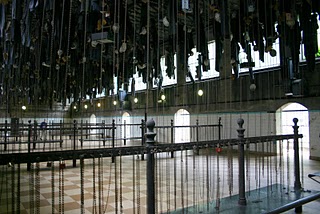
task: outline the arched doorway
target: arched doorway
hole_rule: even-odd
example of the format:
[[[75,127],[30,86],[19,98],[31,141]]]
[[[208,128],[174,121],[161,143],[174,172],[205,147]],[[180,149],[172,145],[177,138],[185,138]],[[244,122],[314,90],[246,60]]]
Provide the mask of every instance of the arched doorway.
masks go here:
[[[130,125],[127,124],[131,124],[131,120],[130,115],[128,112],[124,112],[122,116],[122,124],[121,133],[122,131],[121,136],[123,138],[130,138],[131,134],[130,130]]]
[[[177,126],[187,126],[184,128],[175,128],[174,132],[175,130],[174,137],[175,135],[174,142],[177,143],[190,142],[190,114],[187,110],[183,109],[179,109],[175,114],[174,119],[174,125]]]
[[[293,134],[293,118],[298,118],[299,134],[303,134],[302,143],[303,150],[306,155],[309,156],[309,143],[310,145],[309,138],[309,114],[308,109],[304,106],[298,103],[289,103],[284,105],[277,110],[277,134]],[[290,147],[292,148],[291,144]]]
[[[90,127],[94,128],[90,130],[90,133],[97,133],[96,126],[96,118],[95,114],[92,114],[90,117],[90,122],[89,120]]]

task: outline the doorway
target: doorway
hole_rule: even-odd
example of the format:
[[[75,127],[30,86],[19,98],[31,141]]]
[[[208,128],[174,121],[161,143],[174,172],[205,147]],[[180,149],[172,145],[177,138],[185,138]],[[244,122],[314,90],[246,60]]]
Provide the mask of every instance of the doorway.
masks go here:
[[[183,109],[181,109],[177,111],[174,116],[174,125],[177,126],[187,126],[185,127],[175,128],[174,132],[175,130],[174,137],[175,135],[174,142],[177,143],[190,142],[190,114],[187,110]]]
[[[96,118],[95,114],[92,114],[90,117],[90,122],[89,120],[90,127],[94,128],[92,129],[90,129],[90,133],[94,134],[97,133],[96,124]]]
[[[298,145],[300,146],[298,147],[302,146],[303,152],[306,156],[304,157],[309,157],[309,149],[310,145],[309,138],[309,114],[308,109],[304,106],[298,103],[289,103],[284,105],[277,110],[277,134],[293,134],[293,118],[297,118],[298,119],[298,123],[299,129],[298,128],[299,134],[303,134],[302,143]],[[290,145],[290,149],[293,149],[292,145]]]
[[[121,133],[121,137],[123,138],[127,138],[128,140],[126,141],[130,140],[131,134],[131,130],[130,128],[131,126],[127,124],[131,124],[131,120],[130,115],[128,112],[124,112],[122,116],[122,120]]]

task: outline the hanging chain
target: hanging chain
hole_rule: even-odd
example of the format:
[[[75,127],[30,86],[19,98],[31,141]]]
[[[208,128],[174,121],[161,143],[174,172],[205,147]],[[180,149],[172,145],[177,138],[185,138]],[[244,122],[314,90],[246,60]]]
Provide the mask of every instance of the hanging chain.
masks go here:
[[[118,177],[117,164],[117,160],[115,156],[114,158],[114,183],[115,183],[114,186],[115,190],[114,188],[115,194],[115,213],[117,214],[118,212],[118,179],[117,181]]]
[[[82,156],[80,159],[80,200],[81,210],[81,214],[84,214],[85,213],[84,204],[84,159]]]
[[[160,208],[159,206],[160,212],[161,214],[163,211],[163,201],[162,201],[164,197],[162,195],[162,191],[163,193],[162,189],[163,185],[162,187],[164,172],[162,161],[159,161],[158,164],[159,168],[158,166],[159,172],[159,180],[158,184],[159,186],[158,185],[159,191],[159,200]],[[159,156],[161,155],[159,154],[158,154]]]
[[[20,213],[20,204],[21,200],[20,199],[20,193],[21,187],[20,189],[21,178],[21,174],[20,174],[21,172],[20,167],[20,163],[18,163],[17,166],[17,172],[18,176],[17,181],[17,213]]]
[[[99,213],[103,212],[102,211],[102,199],[101,195],[103,187],[102,182],[101,184],[102,180],[102,176],[101,178],[102,173],[101,168],[101,158],[102,157],[98,158],[98,192],[99,208]]]
[[[12,201],[11,207],[12,205],[12,213],[15,213],[15,197],[16,199],[15,194],[15,165],[16,164],[12,163],[11,168],[11,198],[12,196],[11,201],[12,199],[11,203]]]
[[[92,172],[93,178],[93,208],[92,212],[93,214],[97,213],[96,202],[96,177],[95,178],[96,173],[95,168],[96,170],[95,161],[95,157],[93,157],[92,162],[93,174]],[[101,213],[101,211],[99,208],[99,213]],[[99,187],[100,189],[100,186]],[[100,204],[100,201],[99,202]]]
[[[250,168],[251,162],[250,164],[249,149],[249,145],[250,147],[249,141],[246,141],[244,147],[245,145],[246,150],[245,151],[246,167],[246,178],[247,182],[249,185],[247,185],[248,189],[249,193],[251,188],[250,186]]]
[[[135,175],[135,155],[132,155],[132,176],[133,174],[132,181],[133,197],[133,206],[134,204],[135,205],[136,202],[136,196],[135,198],[136,190]],[[135,214],[135,206],[134,207],[133,210],[133,214]],[[155,182],[157,183],[156,180]]]
[[[217,188],[216,197],[216,205],[215,207],[218,211],[220,208],[220,169],[219,156],[219,152],[216,153],[216,157],[217,173],[216,171],[217,175],[217,185],[216,190]]]
[[[140,180],[140,160],[138,160],[136,165],[137,165],[136,169],[137,168],[136,174],[137,178],[137,213],[140,214],[141,204],[140,189],[140,183],[141,185]]]
[[[184,179],[183,172],[183,149],[181,146],[181,156],[180,165],[181,163],[180,168],[181,184],[181,204],[182,210],[184,213],[184,182],[183,177]]]
[[[290,180],[290,144],[288,139],[287,141],[287,189],[289,192]]]
[[[34,213],[34,168],[33,163],[30,163],[29,181],[29,192],[30,202],[29,200],[30,213]]]
[[[274,159],[274,163],[275,177],[276,180],[275,181],[276,184],[278,184],[278,155],[276,155],[276,157]],[[274,151],[277,151],[277,144],[278,146],[279,142],[275,141],[273,145],[274,145]]]
[[[59,165],[59,213],[64,213],[64,172],[65,164],[63,160],[60,160]]]
[[[167,212],[169,212],[170,208],[170,170],[169,155],[168,156],[169,152],[165,153],[167,154],[166,161],[166,190],[167,206]]]
[[[227,153],[228,159],[228,178],[229,192],[229,196],[231,196],[233,192],[233,162],[232,147],[229,141],[228,144],[228,149]]]
[[[185,181],[186,185],[184,185],[186,189],[187,190],[188,185],[187,181],[188,183],[188,167],[189,169],[188,164],[188,155],[187,157],[188,153],[188,150],[185,150]],[[186,194],[186,202],[185,206],[188,207],[188,194]],[[189,193],[187,191],[185,192]]]
[[[62,211],[62,199],[61,201],[62,197],[62,188],[61,190],[62,182],[62,162],[60,159],[59,164],[59,213],[63,212]]]
[[[209,211],[209,205],[210,199],[209,200],[210,195],[209,197],[210,190],[209,187],[210,189],[209,182],[209,176],[210,172],[209,163],[209,149],[207,144],[206,149],[206,187],[207,195],[206,193],[207,202],[206,200],[207,206],[207,211]]]
[[[193,203],[196,203],[196,157],[195,155],[197,151],[196,148],[196,146],[193,146],[192,164],[193,168],[192,166],[192,190],[193,194],[192,195],[192,199]]]
[[[155,175],[154,177],[155,181],[154,180],[155,184],[157,190],[161,190],[161,187],[159,182],[158,181],[158,175],[160,175],[160,171],[158,171],[159,167],[158,166],[159,162],[158,159],[159,153],[156,153],[155,158],[155,169],[154,169],[156,174]],[[159,213],[158,211],[159,207],[158,209],[158,203],[156,203],[155,206],[155,212],[158,213]],[[157,202],[159,197],[158,198],[158,194],[155,194],[155,202]]]
[[[255,177],[256,189],[258,189],[258,155],[255,155]],[[258,151],[257,147],[257,143],[256,141],[254,145],[255,147],[255,154],[259,154],[256,152]]]
[[[119,197],[120,201],[120,213],[123,213],[123,191],[122,186],[123,188],[122,182],[123,184],[122,180],[123,182],[122,177],[123,179],[122,174],[122,154],[120,150],[119,152],[119,162],[120,162],[119,166],[120,186],[120,199]]]
[[[36,172],[35,185],[36,201],[36,214],[40,214],[40,164],[38,160],[36,163]]]
[[[54,181],[55,176],[54,163],[52,160],[51,165],[51,198],[52,202],[51,200],[52,204],[51,202],[52,208],[52,213],[55,213],[55,179]]]
[[[109,198],[111,189],[112,173],[112,162],[110,162],[109,171],[108,185],[107,200],[106,200],[103,213],[106,213],[106,210],[108,207]]]
[[[304,161],[304,159],[303,152],[304,154],[303,147],[303,142],[301,138],[300,143],[300,154],[301,158],[300,163],[301,174],[300,172],[301,178],[301,183],[303,187],[304,183],[304,175],[303,177],[304,173],[304,163],[303,165]]]
[[[176,211],[177,207],[177,164],[176,166],[177,159],[178,158],[174,157],[174,208]]]
[[[281,187],[284,183],[284,179],[283,164],[283,160],[284,162],[283,155],[283,140],[281,140],[279,144],[279,149],[280,155],[279,160],[280,158],[279,163],[280,179],[280,181]]]
[[[269,151],[270,153],[269,148],[269,142],[265,142],[267,147],[266,151],[267,149],[267,158],[266,156],[267,162],[266,160],[267,164],[266,162],[267,166],[267,171],[266,175],[267,179],[267,185],[268,187],[270,185],[270,181],[269,177],[270,175],[269,164],[270,166],[269,161],[269,156],[270,158]]]
[[[73,0],[70,0],[69,18],[68,29],[67,44],[67,48],[66,55],[69,59],[70,40],[71,34],[71,24],[72,12],[72,8]],[[67,85],[68,74],[70,70],[70,65],[69,67],[70,60],[67,60],[66,65],[66,70],[64,78],[64,84],[65,82],[64,91],[64,99],[68,98],[67,97],[67,89],[68,83]],[[66,101],[64,100],[63,102],[65,103]]]

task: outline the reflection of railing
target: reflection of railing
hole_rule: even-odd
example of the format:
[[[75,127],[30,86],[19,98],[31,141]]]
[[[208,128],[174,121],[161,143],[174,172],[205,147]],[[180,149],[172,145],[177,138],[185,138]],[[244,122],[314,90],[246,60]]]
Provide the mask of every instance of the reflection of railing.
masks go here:
[[[64,174],[60,171],[66,170],[64,161],[72,160],[75,168],[75,162],[80,159],[80,178],[82,183],[85,175],[84,167],[86,163],[83,159],[92,160],[98,159],[100,164],[109,160],[105,157],[111,157],[114,170],[110,167],[110,174],[115,176],[107,178],[114,180],[115,196],[114,211],[122,207],[122,171],[122,167],[125,163],[124,157],[129,157],[127,165],[132,167],[133,173],[132,178],[136,179],[133,184],[138,186],[134,190],[132,198],[133,202],[138,209],[143,209],[140,205],[141,193],[140,184],[147,183],[147,213],[154,213],[163,207],[167,206],[165,212],[174,213],[188,212],[192,213],[196,208],[209,213],[231,209],[230,206],[239,209],[236,204],[241,205],[241,210],[255,210],[255,213],[267,212],[274,213],[279,210],[283,211],[293,208],[300,209],[303,204],[320,197],[320,193],[311,191],[304,191],[301,186],[300,177],[298,139],[302,137],[298,132],[297,120],[294,121],[294,135],[279,135],[244,138],[245,131],[242,126],[244,122],[241,118],[238,122],[239,126],[237,139],[206,140],[175,144],[168,142],[164,144],[156,144],[154,139],[157,133],[153,130],[160,130],[160,127],[155,128],[154,123],[148,121],[146,125],[148,131],[144,132],[144,145],[107,148],[80,149],[59,151],[2,154],[0,158],[0,164],[12,167],[11,174],[21,172],[13,170],[20,169],[23,163],[27,163],[30,176],[34,176],[38,179],[40,172],[39,167],[33,168],[34,163],[38,166],[40,162],[50,162],[49,166],[54,173],[55,162],[59,162],[59,176]],[[268,174],[264,176],[254,175],[259,177],[259,183],[264,182],[261,195],[278,193],[262,200],[268,200],[277,197],[290,198],[294,194],[293,201],[279,199],[272,203],[267,202],[260,203],[261,198],[251,198],[260,196],[260,183],[254,194],[247,194],[248,187],[252,190],[252,182],[248,182],[252,177],[247,171],[251,153],[245,150],[252,144],[262,144],[271,147],[270,143],[279,146],[278,155],[273,157],[269,155],[265,157],[260,156],[262,164],[267,164]],[[289,168],[290,164],[284,164],[282,141],[293,139],[294,149],[294,170]],[[135,155],[147,154],[146,168],[140,169],[140,160],[132,161]],[[228,176],[229,195],[224,193],[224,188],[220,187],[225,172]],[[232,190],[233,182],[233,170],[238,171],[238,191]],[[290,177],[294,178],[294,188],[292,192],[285,187],[289,185]],[[239,146],[235,158],[229,152],[235,146]],[[30,183],[30,188],[40,192],[37,188],[41,188],[39,184]],[[179,152],[182,154],[173,158],[165,156],[173,152]],[[102,177],[103,170],[93,171],[94,176]],[[225,148],[226,156],[219,152],[215,152],[218,147]],[[84,205],[84,191],[81,190],[81,204]],[[115,140],[115,125],[113,121],[112,136]],[[36,197],[33,206],[39,204],[40,197]],[[13,197],[20,197],[20,193],[14,190]],[[59,194],[59,201],[63,201],[64,193]],[[141,173],[146,173],[146,180],[141,179]],[[271,166],[275,166],[275,173],[271,174]],[[164,202],[162,192],[167,191]],[[74,123],[74,130],[78,130],[76,121]],[[256,173],[261,173],[262,166],[256,166],[260,168]],[[102,188],[103,183],[99,182],[97,187]],[[19,181],[15,180],[12,185],[18,185]],[[99,199],[98,206],[104,206]],[[233,159],[238,160],[238,164],[233,163]],[[126,177],[131,172],[127,168]],[[279,201],[285,201],[285,204],[279,204]],[[281,184],[272,183],[279,180]],[[188,150],[194,152],[193,154],[187,153]],[[234,196],[230,195],[234,192],[238,194]],[[174,201],[174,205],[170,205],[170,201]],[[81,206],[81,212],[86,207]],[[169,125],[168,130],[174,127]],[[51,203],[53,207],[58,204]],[[257,156],[252,156],[255,161]],[[285,174],[289,177],[284,179]],[[92,168],[91,164],[87,169]],[[2,176],[7,172],[3,171]],[[143,123],[141,127],[144,130]],[[54,196],[54,187],[52,191]],[[271,207],[265,207],[266,204]],[[236,196],[237,200],[233,200]]]

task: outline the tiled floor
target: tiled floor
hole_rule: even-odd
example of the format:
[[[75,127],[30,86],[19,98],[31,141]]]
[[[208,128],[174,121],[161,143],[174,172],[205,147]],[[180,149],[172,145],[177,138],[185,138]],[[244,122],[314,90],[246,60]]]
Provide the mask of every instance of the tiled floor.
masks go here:
[[[138,156],[117,157],[115,164],[109,158],[84,160],[83,168],[78,159],[76,168],[72,167],[72,161],[65,161],[66,168],[62,170],[59,162],[54,162],[52,167],[48,167],[46,163],[33,164],[33,170],[28,172],[25,165],[20,166],[20,179],[17,173],[19,165],[9,166],[0,166],[0,182],[1,188],[0,213],[12,213],[20,208],[20,213],[64,213],[68,214],[89,213],[147,213],[146,206],[146,160],[142,161]],[[237,177],[238,175],[237,156],[231,156],[223,153],[218,155],[214,152],[205,153],[199,156],[185,155],[171,159],[169,154],[161,154],[156,157],[157,161],[156,167],[157,175],[155,183],[158,189],[156,213],[165,213],[183,207],[188,207],[198,204],[214,203],[218,206],[217,199],[221,200],[221,206],[237,206],[237,204],[227,204],[225,198],[238,193]],[[293,179],[289,173],[293,171],[293,166],[284,162],[281,169],[279,162],[275,163],[272,157],[263,159],[255,157],[247,158],[246,171],[247,191],[276,183],[287,185],[287,181],[293,184]],[[320,184],[306,177],[310,173],[320,171],[320,162],[304,159],[301,171],[304,176],[302,180],[303,188],[320,191]],[[320,206],[320,199],[303,206],[303,213],[308,214],[318,213]],[[285,213],[294,213],[293,209]],[[220,213],[218,208],[215,213]],[[83,169],[83,176],[80,175]],[[83,188],[83,194],[80,193]]]

